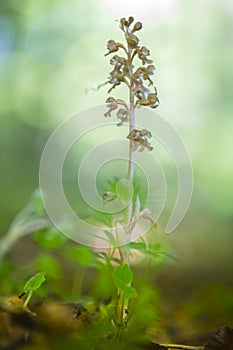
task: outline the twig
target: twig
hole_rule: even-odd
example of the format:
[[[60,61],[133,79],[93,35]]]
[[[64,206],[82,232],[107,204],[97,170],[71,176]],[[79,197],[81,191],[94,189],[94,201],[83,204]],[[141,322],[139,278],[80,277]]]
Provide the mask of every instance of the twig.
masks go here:
[[[191,350],[204,350],[204,347],[202,346],[192,346],[188,345],[176,344],[160,344],[160,345],[168,348],[169,349]]]

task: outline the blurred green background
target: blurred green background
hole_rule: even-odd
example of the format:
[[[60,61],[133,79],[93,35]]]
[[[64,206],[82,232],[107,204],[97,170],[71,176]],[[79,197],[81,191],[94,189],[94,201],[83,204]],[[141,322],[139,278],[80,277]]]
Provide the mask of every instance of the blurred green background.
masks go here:
[[[163,236],[163,223],[166,219],[166,213],[162,216],[159,239],[167,241],[171,251],[179,260],[175,267],[169,265],[164,275],[166,280],[172,277],[170,271],[193,273],[193,280],[214,281],[219,286],[227,284],[232,288],[233,257],[233,155],[233,98],[232,94],[233,68],[233,6],[230,1],[150,0],[139,1],[107,0],[66,1],[62,0],[51,1],[9,0],[0,2],[0,164],[1,169],[0,234],[4,234],[16,213],[25,206],[38,183],[38,172],[41,153],[52,130],[64,119],[75,113],[105,102],[107,87],[97,92],[87,90],[105,81],[110,70],[109,59],[104,56],[108,39],[121,40],[122,35],[115,20],[132,15],[143,23],[144,28],[140,35],[141,43],[149,48],[157,68],[155,79],[161,103],[158,112],[173,124],[182,136],[190,152],[193,164],[195,180],[192,201],[189,210],[182,223],[171,236]],[[120,90],[113,95],[122,97]]]

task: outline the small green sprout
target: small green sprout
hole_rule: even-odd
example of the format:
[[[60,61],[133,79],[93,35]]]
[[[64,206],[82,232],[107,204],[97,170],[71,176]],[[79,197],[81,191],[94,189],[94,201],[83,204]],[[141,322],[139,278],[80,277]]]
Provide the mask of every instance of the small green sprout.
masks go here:
[[[45,276],[45,272],[40,272],[30,278],[26,283],[24,287],[24,294],[25,292],[27,296],[24,303],[24,308],[26,308],[33,294],[33,292],[40,288],[40,287],[45,280],[46,280]]]

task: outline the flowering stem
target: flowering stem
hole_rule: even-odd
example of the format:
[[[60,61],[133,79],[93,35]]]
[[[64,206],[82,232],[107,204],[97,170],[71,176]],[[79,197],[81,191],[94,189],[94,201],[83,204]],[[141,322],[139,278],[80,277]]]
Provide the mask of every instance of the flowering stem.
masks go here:
[[[125,327],[127,323],[127,314],[125,311],[128,307],[128,300],[126,299],[122,290],[118,289],[118,294],[116,307],[118,330],[116,338],[119,339],[121,336],[122,332]],[[129,133],[135,129],[135,109],[133,87],[133,81],[132,74],[133,76],[132,53],[132,49],[128,48],[128,52],[127,50],[129,73],[130,80],[129,91],[129,104],[130,102],[129,111]],[[134,168],[135,153],[133,149],[133,140],[130,139],[129,149],[128,172],[128,180],[132,186],[134,176],[135,166]],[[129,243],[131,238],[131,223],[133,208],[133,201],[131,197],[127,208],[126,221],[126,231],[125,244]],[[119,247],[119,252],[122,266],[124,263],[130,264],[130,252],[128,247]]]
[[[131,49],[129,49],[128,56],[130,76],[129,100],[130,101],[129,118],[129,133],[131,133],[135,128],[135,114],[134,95],[132,90],[133,84],[132,77],[133,71],[131,53]],[[132,186],[132,184],[134,179],[134,173],[135,169],[134,165],[135,157],[135,153],[133,150],[133,140],[130,139],[129,151],[128,172],[128,180]],[[127,233],[126,242],[128,243],[130,242],[131,234],[131,222],[133,207],[133,202],[131,197],[127,209]],[[128,255],[128,259],[129,261],[129,257]]]
[[[150,51],[144,46],[139,46],[139,39],[134,33],[142,29],[142,22],[137,22],[130,28],[135,19],[131,15],[128,19],[124,18],[120,18],[120,29],[124,32],[127,45],[124,45],[112,39],[108,41],[107,46],[108,52],[106,55],[114,53],[110,63],[114,68],[110,73],[108,82],[113,86],[108,91],[108,93],[121,84],[124,83],[129,90],[129,108],[125,101],[111,97],[106,100],[107,106],[109,109],[103,116],[110,117],[112,111],[118,109],[117,116],[121,121],[117,125],[119,126],[128,120],[129,124],[129,134],[127,138],[129,142],[128,174],[127,176],[130,187],[133,189],[135,173],[135,150],[143,151],[146,147],[150,152],[153,148],[148,140],[151,136],[151,132],[145,129],[140,130],[136,130],[135,125],[135,111],[137,105],[157,108],[159,104],[156,88],[154,92],[150,92],[149,86],[153,84],[151,76],[156,68],[152,65],[153,61],[148,58]],[[129,244],[131,240],[132,232],[136,223],[133,221],[134,213],[133,194],[128,203],[124,213],[124,229],[119,228],[120,237],[117,237],[117,222],[116,225],[116,239],[118,242],[118,250],[120,258],[119,266],[130,265],[130,251]],[[128,302],[131,297],[126,291],[133,291],[132,284],[127,282],[124,291],[118,287],[117,294],[115,324],[117,328],[116,338],[119,339],[128,322]],[[133,61],[136,55],[143,65],[134,70]],[[149,216],[147,209],[142,216],[150,220],[153,227],[157,225]],[[115,54],[120,48],[126,53],[126,57],[121,57]],[[142,208],[136,206],[138,212]],[[133,281],[130,277],[127,281]],[[122,243],[122,234],[124,238]],[[130,270],[129,266],[125,266]]]

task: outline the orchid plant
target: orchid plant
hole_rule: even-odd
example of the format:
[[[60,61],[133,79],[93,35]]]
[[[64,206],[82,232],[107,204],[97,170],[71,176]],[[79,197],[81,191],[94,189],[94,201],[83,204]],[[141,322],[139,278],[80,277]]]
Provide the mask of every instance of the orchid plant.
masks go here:
[[[113,55],[109,62],[113,67],[105,84],[111,84],[108,93],[112,93],[118,86],[124,84],[129,92],[129,100],[127,101],[119,98],[115,98],[111,96],[107,98],[106,103],[108,109],[104,115],[105,118],[111,117],[114,112],[119,120],[117,124],[119,127],[125,123],[128,123],[129,127],[127,138],[129,142],[128,173],[127,179],[133,187],[134,186],[135,172],[135,160],[136,152],[140,152],[146,150],[152,152],[153,148],[150,142],[152,135],[150,131],[145,129],[137,130],[135,121],[136,111],[141,106],[147,106],[154,109],[159,106],[159,101],[156,89],[151,78],[153,76],[155,69],[153,62],[149,57],[150,53],[149,49],[139,44],[139,39],[135,33],[142,29],[142,23],[138,22],[134,23],[134,17],[120,19],[120,29],[123,31],[126,44],[123,44],[112,39],[108,41],[107,46],[108,51],[104,56]],[[140,199],[134,187],[134,194],[129,201],[125,211],[124,222],[115,221],[116,244],[120,258],[118,267],[114,267],[113,272],[113,278],[117,288],[116,313],[115,323],[119,330],[118,337],[126,326],[129,314],[128,307],[128,303],[129,299],[135,297],[136,293],[135,289],[131,287],[132,279],[132,273],[130,267],[130,249],[136,249],[148,253],[149,250],[143,237],[139,242],[131,242],[132,232],[139,217],[142,217],[150,221],[151,228],[157,228],[157,223],[151,217],[152,211],[148,208],[141,209]],[[103,194],[103,198],[105,202],[110,202],[116,199],[116,194],[108,191]],[[137,57],[141,65],[136,68],[135,61]]]

